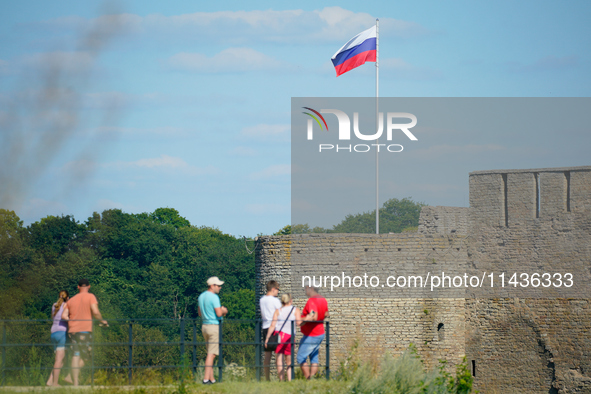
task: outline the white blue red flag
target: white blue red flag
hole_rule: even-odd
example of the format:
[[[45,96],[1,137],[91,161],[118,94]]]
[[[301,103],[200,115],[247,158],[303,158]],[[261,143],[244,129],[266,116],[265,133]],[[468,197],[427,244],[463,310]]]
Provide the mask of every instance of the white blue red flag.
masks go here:
[[[355,68],[367,62],[376,62],[377,40],[377,33],[376,26],[374,26],[360,33],[347,42],[344,46],[339,49],[331,59],[335,68],[337,75],[338,76]]]

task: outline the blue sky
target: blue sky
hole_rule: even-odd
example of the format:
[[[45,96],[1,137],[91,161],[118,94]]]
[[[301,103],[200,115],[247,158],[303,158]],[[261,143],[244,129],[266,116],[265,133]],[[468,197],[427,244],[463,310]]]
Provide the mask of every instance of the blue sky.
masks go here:
[[[27,224],[48,215],[72,214],[82,222],[95,211],[118,207],[127,212],[150,212],[159,207],[174,207],[194,225],[212,226],[230,234],[251,236],[272,233],[290,222],[290,97],[361,97],[375,95],[373,62],[337,78],[329,59],[350,37],[371,26],[380,17],[380,95],[394,97],[588,97],[591,90],[591,31],[589,2],[527,1],[305,2],[244,2],[130,1],[122,2],[64,1],[52,3],[26,0],[0,4],[0,152],[6,160],[0,174],[3,184],[1,207],[13,209]],[[442,197],[439,188],[415,190],[406,186],[400,194],[380,198],[411,196],[432,205],[467,205],[467,173],[497,165],[494,161],[482,161],[482,155],[469,154],[446,182],[454,192]],[[588,165],[588,156],[580,146],[589,140],[575,134],[572,152],[553,157],[546,152],[522,157],[513,151],[507,162],[518,168]],[[444,164],[440,155],[424,166]]]

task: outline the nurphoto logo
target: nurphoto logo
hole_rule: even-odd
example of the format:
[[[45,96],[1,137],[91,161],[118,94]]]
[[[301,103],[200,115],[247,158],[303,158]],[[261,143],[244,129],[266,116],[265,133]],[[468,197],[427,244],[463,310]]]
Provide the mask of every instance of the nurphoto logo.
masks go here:
[[[341,151],[362,153],[371,151],[373,146],[379,152],[381,148],[385,148],[385,151],[396,153],[404,151],[402,144],[381,144],[377,142],[384,132],[384,115],[381,111],[377,117],[378,121],[377,133],[371,134],[364,134],[360,131],[359,124],[359,112],[353,112],[353,131],[356,138],[363,141],[377,141],[373,144],[354,144],[319,144],[319,152],[328,151],[341,152]],[[351,122],[349,117],[345,112],[335,109],[322,109],[318,111],[309,107],[301,107],[308,111],[302,113],[312,118],[307,120],[307,140],[314,140],[314,120],[321,130],[329,131],[328,125],[325,117],[321,114],[332,114],[336,116],[338,123],[338,137],[339,141],[344,141],[351,140]],[[413,142],[418,140],[415,136],[409,129],[413,128],[417,123],[417,117],[411,113],[399,112],[388,112],[386,116],[386,140],[391,142],[395,131],[400,131]],[[410,123],[395,123],[394,119],[410,119]]]

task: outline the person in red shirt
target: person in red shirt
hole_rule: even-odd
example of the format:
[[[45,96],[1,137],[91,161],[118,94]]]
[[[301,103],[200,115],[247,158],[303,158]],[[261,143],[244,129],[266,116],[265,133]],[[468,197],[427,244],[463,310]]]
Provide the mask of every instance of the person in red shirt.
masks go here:
[[[62,320],[68,321],[68,332],[73,348],[74,354],[72,358],[72,374],[74,386],[78,386],[80,370],[84,365],[84,359],[90,356],[92,336],[93,317],[100,320],[102,325],[108,326],[107,321],[103,319],[98,307],[98,302],[94,294],[89,293],[90,285],[88,279],[81,279],[78,283],[78,287],[79,293],[67,301],[66,305],[62,314]]]
[[[320,345],[325,335],[324,323],[323,321],[328,315],[328,308],[326,299],[318,293],[319,288],[307,287],[305,289],[306,294],[309,298],[301,314],[302,320],[301,331],[304,336],[300,342],[297,355],[297,361],[301,368],[302,372],[306,379],[309,379],[317,373],[319,361],[318,362]],[[310,365],[306,362],[310,358]]]

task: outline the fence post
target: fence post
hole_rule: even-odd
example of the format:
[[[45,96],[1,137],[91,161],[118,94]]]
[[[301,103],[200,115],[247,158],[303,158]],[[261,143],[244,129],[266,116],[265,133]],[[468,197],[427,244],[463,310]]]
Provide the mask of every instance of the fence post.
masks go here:
[[[262,323],[257,320],[255,320],[255,363],[256,377],[257,381],[260,381],[261,375],[260,377],[261,371],[260,371],[261,349],[261,324]]]
[[[223,344],[222,330],[222,326],[223,324],[221,320],[219,322],[219,348],[218,365],[219,371],[218,378],[219,382],[222,382],[223,366],[223,349],[222,342]]]
[[[2,386],[6,385],[5,384],[5,374],[6,354],[6,341],[7,343],[6,334],[6,323],[3,323],[2,345]]]
[[[196,365],[197,367],[196,360],[196,355],[197,347],[196,343],[197,339],[196,326],[196,319],[193,319],[193,340],[192,338],[193,345],[192,364],[193,376],[195,379],[196,371]]]
[[[184,366],[185,340],[185,319],[181,317],[180,326],[180,349],[181,369],[181,379],[182,381],[183,372],[182,370]]]
[[[129,339],[128,346],[129,350],[128,361],[128,377],[129,385],[133,384],[132,383],[132,379],[133,357],[133,339],[132,322],[130,322],[129,325]]]
[[[94,384],[94,353],[96,350],[94,344],[94,337],[91,333],[91,350],[90,354],[91,358],[91,386],[95,385]],[[93,328],[94,330],[94,320],[92,320]],[[97,331],[95,330],[94,332],[96,333]]]
[[[295,380],[295,337],[296,333],[295,328],[295,320],[291,320],[291,334],[292,334],[290,339],[291,343],[291,374],[292,380]]]
[[[329,323],[330,322],[326,321],[326,374],[326,379],[329,380],[330,378],[330,328]]]

